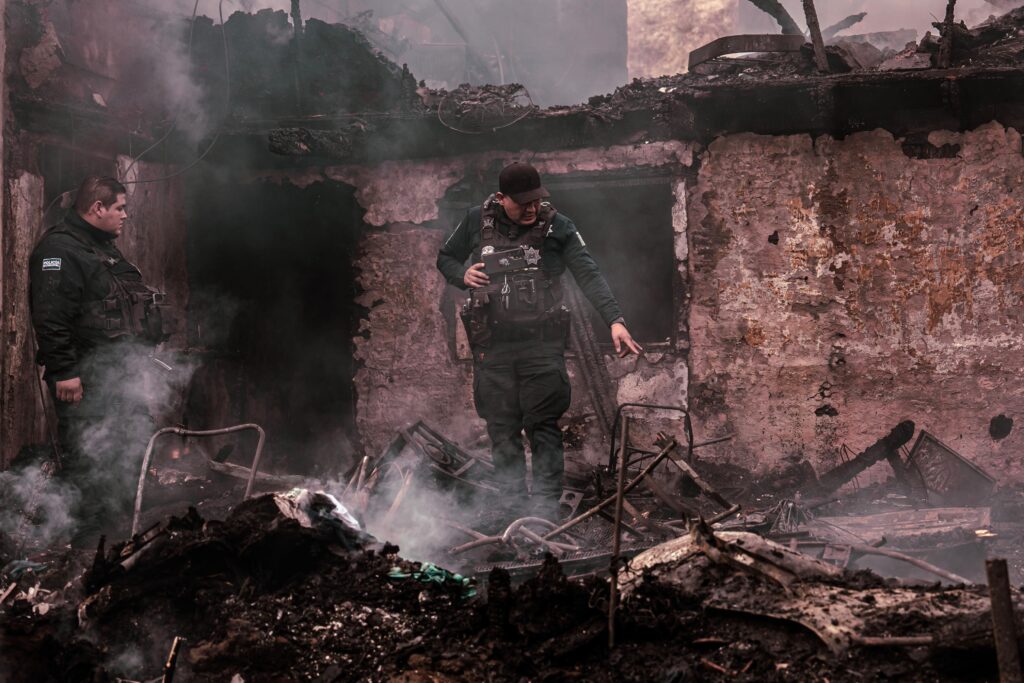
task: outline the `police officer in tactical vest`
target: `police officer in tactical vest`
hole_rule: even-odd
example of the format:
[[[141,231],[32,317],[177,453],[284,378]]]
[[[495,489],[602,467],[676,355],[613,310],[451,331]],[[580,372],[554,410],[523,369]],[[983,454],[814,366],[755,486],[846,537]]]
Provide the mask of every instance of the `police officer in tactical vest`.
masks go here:
[[[438,252],[437,266],[448,282],[471,293],[463,308],[462,317],[474,357],[474,399],[477,412],[486,422],[496,472],[507,507],[516,512],[523,512],[527,498],[523,430],[532,448],[532,512],[551,518],[557,515],[564,468],[562,435],[557,421],[570,406],[570,387],[563,354],[568,342],[569,310],[562,304],[561,277],[567,268],[583,292],[608,325],[616,352],[621,356],[642,351],[625,326],[620,308],[573,222],[542,199],[549,197],[534,166],[515,162],[500,171],[498,192],[488,197],[481,207],[471,209]]]
[[[99,534],[121,532],[129,526],[137,470],[153,425],[146,408],[137,359],[148,357],[154,345],[168,338],[169,325],[162,293],[145,285],[139,269],[125,259],[113,242],[121,233],[126,219],[126,188],[114,178],[89,177],[80,185],[74,205],[62,222],[47,231],[30,256],[30,304],[38,346],[37,362],[45,367],[44,377],[53,398],[58,419],[58,439],[61,450],[61,477],[77,490],[80,499],[70,512],[79,526],[71,542],[80,547],[94,545]]]

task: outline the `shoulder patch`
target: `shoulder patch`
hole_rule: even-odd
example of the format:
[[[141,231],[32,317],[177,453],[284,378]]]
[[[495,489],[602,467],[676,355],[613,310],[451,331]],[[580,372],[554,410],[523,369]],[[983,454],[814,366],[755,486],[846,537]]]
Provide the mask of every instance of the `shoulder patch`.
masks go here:
[[[42,271],[57,271],[61,270],[62,260],[61,258],[44,258],[42,261]]]

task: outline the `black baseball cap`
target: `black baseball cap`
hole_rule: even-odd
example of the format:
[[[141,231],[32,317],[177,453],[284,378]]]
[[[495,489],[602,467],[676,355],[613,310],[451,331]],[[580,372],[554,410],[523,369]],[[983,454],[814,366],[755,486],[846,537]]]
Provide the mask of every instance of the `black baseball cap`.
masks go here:
[[[499,191],[519,204],[525,204],[540,198],[545,198],[550,196],[549,192],[542,186],[539,173],[531,164],[515,162],[503,168],[499,176]]]

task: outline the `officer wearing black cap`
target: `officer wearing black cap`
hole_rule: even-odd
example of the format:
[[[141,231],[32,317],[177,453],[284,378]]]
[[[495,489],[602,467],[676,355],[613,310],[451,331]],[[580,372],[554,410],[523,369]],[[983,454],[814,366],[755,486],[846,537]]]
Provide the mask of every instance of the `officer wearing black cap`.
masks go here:
[[[509,509],[522,512],[527,501],[525,458],[522,435],[524,430],[532,448],[533,513],[553,518],[557,513],[564,469],[562,436],[558,421],[570,405],[570,387],[563,354],[568,341],[569,311],[562,303],[561,278],[567,268],[585,295],[608,325],[616,352],[621,356],[642,352],[625,325],[620,308],[573,222],[544,200],[549,197],[536,169],[527,163],[513,163],[500,171],[498,192],[488,197],[480,207],[472,208],[440,249],[436,264],[448,282],[471,293],[461,312],[474,357],[474,400],[478,414],[486,421],[496,473]]]

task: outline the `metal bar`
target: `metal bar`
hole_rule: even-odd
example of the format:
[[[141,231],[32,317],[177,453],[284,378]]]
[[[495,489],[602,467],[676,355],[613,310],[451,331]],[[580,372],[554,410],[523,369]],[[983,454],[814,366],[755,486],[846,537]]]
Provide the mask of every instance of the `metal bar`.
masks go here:
[[[756,52],[798,52],[806,42],[805,37],[800,33],[792,35],[768,34],[756,34],[725,36],[710,42],[690,52],[687,65],[690,70],[699,65],[710,60],[727,54]]]
[[[803,6],[805,14],[807,26],[811,36],[816,65],[819,71],[826,74],[829,70],[827,56],[817,15],[813,0],[803,0]]]
[[[258,431],[258,440],[243,499],[249,499],[255,481],[265,441],[265,430],[253,422],[225,428],[212,430],[190,430],[178,427],[170,427],[159,429],[150,439],[143,460],[138,483],[131,528],[131,532],[133,536],[137,534],[146,475],[155,442],[158,437],[167,434],[176,434],[181,436],[206,437],[221,435],[250,429]]]
[[[580,515],[566,522],[554,530],[545,535],[545,538],[551,538],[566,531],[598,513],[616,500],[617,496],[613,495]],[[672,438],[655,459],[645,467],[638,476],[625,486],[623,494],[627,493],[634,488],[676,448],[678,443]]]
[[[935,639],[931,636],[880,637],[853,636],[853,643],[862,646],[882,647],[893,646],[924,646],[932,644]]]
[[[986,567],[991,604],[993,631],[1001,683],[1019,683],[1023,681],[1019,649],[1016,630],[1014,610],[1011,594],[1006,559],[991,559],[986,561]]]
[[[613,528],[613,538],[612,553],[609,566],[610,576],[610,592],[608,612],[608,643],[610,649],[615,647],[615,615],[617,604],[618,592],[617,588],[619,556],[621,547],[621,527],[624,498],[626,463],[628,455],[629,417],[623,417],[619,461],[619,466]]]
[[[502,536],[492,536],[478,539],[459,546],[455,546],[448,551],[450,555],[456,555],[480,547],[497,543],[502,543]]]
[[[674,406],[631,402],[621,404],[618,406],[613,423],[610,438],[610,446],[608,464],[608,469],[609,473],[614,473],[616,465],[616,437],[619,423],[622,418],[623,411],[627,408],[634,407],[644,408],[650,410],[669,410],[687,414],[687,409],[682,406]]]

